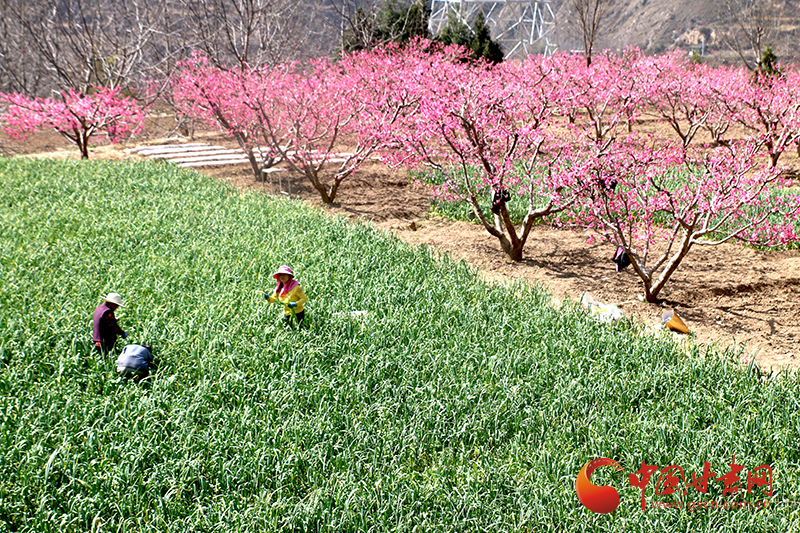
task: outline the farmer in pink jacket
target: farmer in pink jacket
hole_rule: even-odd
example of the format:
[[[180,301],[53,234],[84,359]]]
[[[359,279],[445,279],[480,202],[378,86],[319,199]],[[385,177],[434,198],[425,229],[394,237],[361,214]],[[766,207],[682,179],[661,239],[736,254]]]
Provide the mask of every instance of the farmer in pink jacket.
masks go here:
[[[298,281],[294,278],[292,270],[289,266],[284,265],[280,267],[273,277],[278,283],[276,288],[270,296],[265,295],[266,300],[271,303],[279,302],[284,305],[284,318],[287,324],[292,325],[292,317],[295,316],[299,326],[304,318],[304,305],[308,299]]]

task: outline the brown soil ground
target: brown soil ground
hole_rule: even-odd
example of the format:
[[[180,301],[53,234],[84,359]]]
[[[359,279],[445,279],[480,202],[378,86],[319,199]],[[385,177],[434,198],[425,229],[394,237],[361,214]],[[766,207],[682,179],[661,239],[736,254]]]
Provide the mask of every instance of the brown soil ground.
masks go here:
[[[518,280],[539,283],[551,292],[557,302],[566,299],[578,301],[585,291],[601,302],[616,304],[625,315],[656,330],[662,330],[660,315],[664,308],[674,308],[698,343],[725,346],[739,343],[744,359],[754,357],[761,368],[775,370],[800,366],[800,251],[761,252],[733,244],[710,247],[694,247],[662,293],[663,303],[651,304],[641,301],[641,282],[630,268],[617,274],[611,258],[614,248],[597,240],[588,245],[590,233],[557,230],[542,226],[534,228],[525,247],[526,260],[515,263],[505,258],[497,241],[479,225],[428,217],[429,200],[424,189],[414,187],[404,172],[391,171],[378,162],[366,166],[342,184],[335,206],[323,207],[329,212],[366,220],[412,244],[423,243],[477,267],[486,278],[499,281]],[[75,150],[55,136],[41,133],[21,144],[0,136],[0,148],[5,153],[31,153],[75,157]],[[248,167],[211,167],[202,171],[243,188],[252,188],[278,195],[277,182],[257,183]],[[319,206],[319,196],[300,175],[287,175],[292,195]],[[93,157],[121,158],[126,156],[121,149],[137,145],[132,142],[125,146],[94,149]],[[198,135],[194,138],[232,147],[231,141],[214,134]],[[780,162],[796,169],[800,168],[797,154],[785,154]],[[139,144],[150,144],[154,142],[140,139]]]

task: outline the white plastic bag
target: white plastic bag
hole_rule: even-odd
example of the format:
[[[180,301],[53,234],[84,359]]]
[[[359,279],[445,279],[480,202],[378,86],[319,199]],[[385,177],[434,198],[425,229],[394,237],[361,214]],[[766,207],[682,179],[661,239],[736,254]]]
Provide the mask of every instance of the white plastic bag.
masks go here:
[[[623,315],[620,309],[615,304],[604,304],[593,297],[586,291],[581,298],[581,305],[588,310],[591,317],[602,322],[609,322],[621,319]]]

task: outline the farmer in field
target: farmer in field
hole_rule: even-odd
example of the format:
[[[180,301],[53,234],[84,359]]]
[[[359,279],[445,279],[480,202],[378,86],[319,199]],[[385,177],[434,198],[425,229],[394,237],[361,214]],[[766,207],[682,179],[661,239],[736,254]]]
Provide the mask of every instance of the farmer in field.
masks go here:
[[[116,362],[117,372],[123,377],[127,379],[133,378],[137,383],[142,379],[148,377],[153,363],[153,358],[152,349],[150,345],[128,344],[122,351]]]
[[[267,301],[271,303],[282,303],[284,306],[284,318],[287,324],[291,326],[293,317],[295,317],[299,326],[304,318],[304,305],[308,299],[298,281],[294,279],[292,269],[285,265],[280,267],[273,277],[278,283],[274,292],[269,296],[265,294]]]
[[[118,307],[122,307],[122,300],[120,295],[112,292],[103,298],[103,303],[96,308],[93,315],[93,333],[92,340],[97,350],[102,353],[110,351],[114,349],[118,337],[127,338],[127,333],[121,329],[115,316],[114,312]]]

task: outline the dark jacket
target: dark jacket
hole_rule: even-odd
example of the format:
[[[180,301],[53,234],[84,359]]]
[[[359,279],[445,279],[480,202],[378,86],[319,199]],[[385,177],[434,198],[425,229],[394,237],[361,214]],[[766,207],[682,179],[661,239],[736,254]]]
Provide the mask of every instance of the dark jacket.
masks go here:
[[[117,336],[125,333],[119,326],[116,318],[112,309],[104,302],[95,309],[93,317],[93,331],[92,340],[96,346],[109,350],[113,348],[117,340]]]

